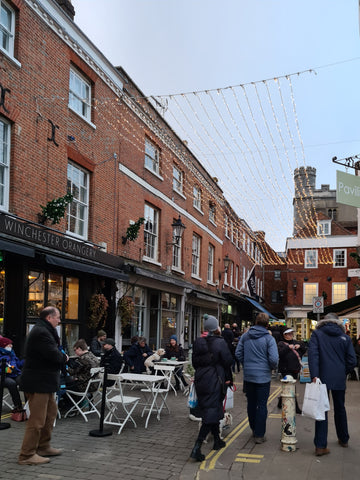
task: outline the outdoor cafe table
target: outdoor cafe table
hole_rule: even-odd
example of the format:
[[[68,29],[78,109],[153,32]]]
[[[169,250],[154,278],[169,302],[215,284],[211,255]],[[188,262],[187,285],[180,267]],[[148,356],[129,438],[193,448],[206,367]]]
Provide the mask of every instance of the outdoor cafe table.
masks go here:
[[[180,367],[184,366],[190,362],[188,360],[182,361],[167,359],[162,359],[162,360],[154,362],[156,364],[160,366],[163,365],[167,365],[171,366]],[[176,396],[177,394],[177,393],[173,385],[171,383],[171,387],[175,393]],[[175,369],[173,373],[174,376],[177,376],[177,369]],[[181,381],[180,384],[181,385],[182,385]]]
[[[156,387],[159,383],[163,382],[164,378],[162,375],[154,375],[131,373],[122,373],[118,375],[122,378],[122,386],[128,385],[133,386],[139,386],[144,388],[145,393],[149,393],[148,400],[147,400],[145,395],[145,401],[140,405],[144,405],[142,416],[146,410],[148,413],[145,424],[145,428],[147,428],[150,416],[153,411],[157,413],[157,419],[160,420],[160,413],[161,409],[159,409],[156,402],[158,394],[158,389],[153,387]]]

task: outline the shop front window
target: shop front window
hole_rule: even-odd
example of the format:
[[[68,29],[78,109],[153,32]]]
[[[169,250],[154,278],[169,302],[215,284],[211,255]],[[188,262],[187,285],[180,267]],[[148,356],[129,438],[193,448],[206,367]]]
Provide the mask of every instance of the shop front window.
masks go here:
[[[169,343],[170,336],[176,333],[178,310],[178,297],[172,294],[163,292],[161,298],[161,304],[162,310],[161,319],[162,325],[160,343],[162,348]]]
[[[145,303],[145,290],[140,287],[133,287],[126,297],[133,302],[134,306],[134,310],[133,315],[129,318],[120,318],[121,324],[122,342],[123,346],[130,346],[132,337],[144,335],[144,325]]]
[[[29,271],[28,278],[27,317],[28,331],[39,317],[41,310],[46,306],[53,306],[59,309],[61,317],[61,328],[60,332],[61,342],[67,352],[72,352],[72,346],[79,337],[79,320],[78,316],[79,294],[79,279],[52,272],[34,271]]]

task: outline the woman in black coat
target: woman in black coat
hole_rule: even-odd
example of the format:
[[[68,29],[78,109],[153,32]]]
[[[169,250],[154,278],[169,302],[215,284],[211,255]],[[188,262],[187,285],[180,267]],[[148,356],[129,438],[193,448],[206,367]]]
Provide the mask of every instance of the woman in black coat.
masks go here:
[[[197,440],[191,453],[191,457],[198,461],[202,461],[206,458],[201,452],[201,445],[210,431],[214,437],[214,444],[213,449],[218,450],[226,446],[224,441],[220,439],[219,428],[219,421],[224,417],[223,404],[227,389],[227,387],[232,385],[232,376],[231,367],[233,362],[233,358],[227,345],[220,332],[218,321],[214,316],[207,316],[204,320],[204,330],[209,332],[207,336],[198,338],[194,343],[192,359],[192,363],[195,370],[195,376],[194,381],[202,423]]]

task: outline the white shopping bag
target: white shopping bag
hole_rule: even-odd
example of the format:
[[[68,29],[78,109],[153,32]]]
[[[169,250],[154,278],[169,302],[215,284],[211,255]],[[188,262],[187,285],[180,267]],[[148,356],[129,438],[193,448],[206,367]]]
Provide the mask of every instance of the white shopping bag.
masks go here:
[[[234,408],[234,390],[230,387],[228,387],[226,396],[224,402],[224,410],[226,410]]]
[[[302,415],[307,416],[316,420],[320,421],[325,420],[325,412],[330,410],[329,400],[326,385],[321,383],[320,379],[317,379],[316,382],[308,383],[306,384],[305,391],[304,399],[302,409]]]

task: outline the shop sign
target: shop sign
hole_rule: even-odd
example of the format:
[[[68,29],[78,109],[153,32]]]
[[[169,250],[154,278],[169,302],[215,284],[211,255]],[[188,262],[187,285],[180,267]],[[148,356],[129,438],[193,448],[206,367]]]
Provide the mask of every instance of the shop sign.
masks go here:
[[[360,277],[360,268],[356,268],[358,269],[348,269],[348,276],[351,277]]]
[[[348,174],[340,171],[336,171],[337,175],[336,179],[337,183],[336,194],[336,202],[341,203],[359,208],[360,208],[360,177],[355,175]]]
[[[29,242],[38,246],[42,246],[74,255],[75,256],[109,265],[116,267],[120,266],[118,257],[108,254],[84,242],[78,241],[67,236],[58,235],[49,230],[45,229],[39,228],[29,223],[23,222],[8,216],[5,214],[0,214],[0,233],[8,235]]]

